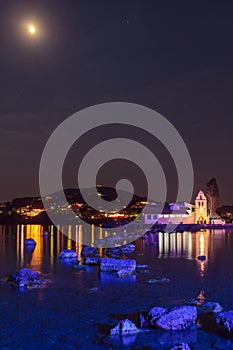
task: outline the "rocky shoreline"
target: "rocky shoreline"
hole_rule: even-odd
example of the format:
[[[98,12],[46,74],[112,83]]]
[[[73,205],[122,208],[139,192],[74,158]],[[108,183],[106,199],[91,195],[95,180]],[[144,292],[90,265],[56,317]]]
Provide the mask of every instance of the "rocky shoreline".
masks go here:
[[[228,338],[233,340],[233,310],[223,310],[222,306],[217,302],[213,301],[201,301],[198,299],[191,299],[183,305],[173,307],[167,306],[162,307],[156,305],[146,312],[140,311],[133,317],[130,316],[122,318],[113,328],[109,328],[109,334],[104,336],[104,342],[109,343],[108,337],[119,338],[119,341],[126,337],[126,342],[128,337],[138,334],[150,332],[155,332],[159,330],[166,332],[180,332],[188,330],[193,331],[198,329]],[[88,265],[97,266],[99,269],[99,273],[109,274],[116,273],[120,279],[126,276],[136,275],[140,271],[147,271],[148,265],[137,265],[135,260],[127,257],[134,252],[135,248],[133,244],[108,249],[108,257],[99,257],[98,250],[94,247],[84,247],[81,254],[83,260],[80,265],[79,257],[76,252],[70,249],[66,249],[60,252],[59,259],[61,263],[68,261],[70,266],[76,268],[85,269]],[[10,275],[7,281],[11,286],[22,288],[38,288],[46,283],[38,272],[25,268],[21,268],[17,273]],[[184,342],[180,342],[166,348],[173,350],[190,350],[190,344]],[[159,283],[170,282],[165,278],[158,280],[154,283]],[[117,259],[112,257],[117,255]]]

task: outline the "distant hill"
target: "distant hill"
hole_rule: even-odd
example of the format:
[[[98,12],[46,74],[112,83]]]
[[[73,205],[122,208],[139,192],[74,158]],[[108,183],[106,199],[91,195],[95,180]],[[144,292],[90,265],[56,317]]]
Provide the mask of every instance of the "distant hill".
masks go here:
[[[74,188],[65,189],[64,192],[56,192],[42,199],[46,202],[46,207],[54,213],[59,216],[59,220],[67,222],[67,219],[69,222],[67,202],[74,212],[77,216],[77,224],[80,220],[79,217],[89,223],[93,223],[96,225],[106,224],[106,226],[114,226],[122,225],[122,221],[126,223],[135,219],[142,210],[145,204],[147,199],[144,197],[134,194],[129,204],[124,209],[119,210],[122,206],[120,201],[117,201],[118,195],[115,189],[113,188],[102,186],[97,186],[98,196],[102,197],[106,202],[116,201],[117,203],[114,209],[116,212],[116,216],[110,215],[105,217],[105,207],[100,207],[96,210],[90,207],[83,199],[80,189]],[[0,204],[0,223],[12,224],[31,223],[51,224],[50,220],[45,210],[41,197],[23,197],[14,199],[12,202],[4,203]],[[90,198],[90,202],[96,198],[96,188],[86,188],[81,190],[86,196]],[[119,194],[122,198],[130,196],[126,191],[119,191]],[[64,201],[64,193],[67,201]]]

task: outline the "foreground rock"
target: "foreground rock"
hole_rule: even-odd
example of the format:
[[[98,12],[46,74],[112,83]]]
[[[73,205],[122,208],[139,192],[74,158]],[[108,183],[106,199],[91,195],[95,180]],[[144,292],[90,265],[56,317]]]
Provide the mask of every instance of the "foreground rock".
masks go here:
[[[105,272],[115,272],[124,271],[125,274],[129,275],[133,273],[136,269],[136,260],[131,259],[125,260],[121,260],[110,258],[100,258],[100,271]]]
[[[203,313],[218,313],[222,311],[223,309],[221,305],[217,302],[213,302],[209,301],[211,302],[205,302],[197,307],[198,314]]]
[[[74,251],[69,249],[66,249],[62,251],[61,252],[59,256],[60,259],[74,259],[78,258],[78,254]]]
[[[229,311],[220,312],[216,317],[216,324],[219,325],[223,326],[223,327],[227,332],[231,333],[232,336],[233,332],[233,310],[229,310]]]
[[[176,307],[165,313],[160,316],[156,321],[156,326],[165,330],[183,330],[189,327],[194,324],[195,324],[197,317],[197,310],[195,306],[183,306],[179,307]]]
[[[39,273],[35,271],[31,270],[27,268],[22,268],[15,274],[13,274],[9,276],[8,281],[11,285],[19,287],[38,287],[42,285],[44,283],[43,282],[40,277],[41,277]]]
[[[118,323],[116,327],[110,330],[110,335],[121,335],[134,334],[139,332],[139,330],[133,322],[128,319],[124,319]]]
[[[161,316],[167,312],[167,308],[157,307],[152,308],[149,312],[148,315],[149,322],[151,326],[156,326],[156,322]]]
[[[85,246],[82,250],[81,255],[83,257],[98,257],[98,252],[96,247]]]

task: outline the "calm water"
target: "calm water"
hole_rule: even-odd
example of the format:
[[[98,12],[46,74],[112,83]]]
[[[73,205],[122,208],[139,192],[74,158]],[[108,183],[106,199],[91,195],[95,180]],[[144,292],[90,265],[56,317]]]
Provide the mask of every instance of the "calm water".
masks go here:
[[[208,300],[219,301],[225,309],[233,309],[233,232],[225,230],[208,230],[196,233],[159,234],[147,235],[145,240],[141,239],[135,242],[136,250],[133,256],[139,264],[148,264],[150,273],[139,273],[133,277],[118,278],[113,274],[99,274],[98,267],[91,267],[84,271],[79,271],[61,263],[58,258],[60,251],[65,248],[75,249],[80,255],[85,234],[80,227],[67,227],[67,236],[64,236],[53,227],[45,227],[38,225],[24,225],[14,227],[0,226],[0,273],[1,277],[17,271],[20,267],[25,266],[45,274],[46,284],[41,288],[22,292],[9,286],[3,280],[0,285],[0,311],[1,315],[0,334],[0,349],[94,349],[109,348],[118,349],[122,348],[135,349],[165,349],[180,340],[187,341],[192,349],[233,349],[233,343],[229,340],[198,330],[169,333],[157,330],[124,339],[115,339],[107,336],[109,329],[126,316],[134,320],[136,313],[149,310],[153,306],[166,306],[181,305],[191,298],[201,295]],[[36,240],[37,246],[33,252],[27,252],[24,247],[24,240],[30,237]],[[148,279],[167,277],[171,283],[161,284],[147,284]],[[196,259],[197,255],[206,255],[207,259],[204,263]],[[91,234],[98,236],[99,232],[96,228]],[[49,236],[42,236],[45,231],[49,232]],[[105,255],[102,249],[99,254]],[[75,237],[74,241],[67,237]],[[157,245],[150,245],[153,241]]]

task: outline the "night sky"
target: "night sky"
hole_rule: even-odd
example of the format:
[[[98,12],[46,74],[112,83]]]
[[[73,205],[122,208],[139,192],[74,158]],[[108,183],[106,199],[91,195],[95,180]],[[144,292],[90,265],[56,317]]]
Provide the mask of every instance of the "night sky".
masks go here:
[[[41,154],[49,136],[59,123],[78,110],[101,102],[120,101],[137,103],[153,108],[171,121],[181,134],[190,152],[194,167],[195,181],[194,193],[201,188],[205,189],[206,181],[215,176],[219,185],[222,204],[233,204],[233,173],[232,150],[233,108],[233,1],[152,1],[122,0],[30,1],[0,1],[0,146],[1,178],[0,201],[26,195],[39,195],[38,171]],[[25,30],[25,23],[34,22],[38,28],[38,33],[32,37]],[[72,171],[67,171],[65,182],[66,186],[74,186]],[[90,144],[97,140],[93,135]]]

